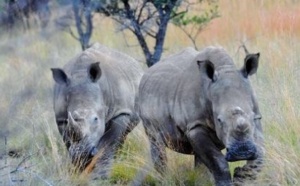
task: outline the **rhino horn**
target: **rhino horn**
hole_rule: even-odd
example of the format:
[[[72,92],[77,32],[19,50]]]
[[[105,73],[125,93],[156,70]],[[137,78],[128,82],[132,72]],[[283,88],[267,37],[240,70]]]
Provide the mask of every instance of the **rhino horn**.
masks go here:
[[[68,112],[68,123],[71,123],[69,124],[74,125],[75,122],[76,124],[76,122],[72,116],[71,112]]]
[[[70,129],[76,132],[77,134],[81,134],[81,133],[80,130],[81,132],[80,127],[75,123],[77,123],[71,113],[72,112],[68,112],[68,121]]]

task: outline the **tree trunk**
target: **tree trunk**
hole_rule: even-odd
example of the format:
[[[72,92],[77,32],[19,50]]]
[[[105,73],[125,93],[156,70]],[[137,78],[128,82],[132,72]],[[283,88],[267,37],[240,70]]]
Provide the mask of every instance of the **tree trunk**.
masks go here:
[[[86,1],[78,0],[73,0],[73,10],[75,18],[76,26],[79,37],[79,41],[83,50],[87,49],[89,46],[89,41],[91,37],[93,28],[92,21],[91,8],[90,4],[90,0],[84,0]],[[80,8],[81,8],[84,16],[83,18],[80,14]],[[83,30],[84,25],[86,27],[85,32],[83,31],[84,29]],[[84,19],[85,19],[85,21],[81,20]]]
[[[166,34],[168,24],[170,20],[170,16],[173,9],[175,5],[176,1],[176,0],[168,3],[164,8],[161,6],[156,6],[157,10],[158,10],[160,23],[159,25],[159,29],[156,35],[156,41],[153,54],[152,53],[151,58],[147,59],[147,63],[148,67],[152,66],[153,65],[159,61],[163,52],[163,48]]]

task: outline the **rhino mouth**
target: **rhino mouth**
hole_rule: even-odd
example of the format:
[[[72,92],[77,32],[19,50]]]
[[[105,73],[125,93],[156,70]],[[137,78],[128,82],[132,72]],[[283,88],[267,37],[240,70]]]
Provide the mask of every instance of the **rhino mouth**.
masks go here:
[[[91,161],[94,156],[97,152],[97,149],[94,147],[84,147],[81,145],[74,145],[69,148],[69,154],[71,158],[72,164],[73,164],[81,170],[83,170]]]
[[[225,158],[228,162],[231,162],[243,160],[254,160],[258,157],[257,154],[257,150],[253,142],[249,141],[243,142],[238,141],[234,143],[228,148],[227,147],[227,152]]]

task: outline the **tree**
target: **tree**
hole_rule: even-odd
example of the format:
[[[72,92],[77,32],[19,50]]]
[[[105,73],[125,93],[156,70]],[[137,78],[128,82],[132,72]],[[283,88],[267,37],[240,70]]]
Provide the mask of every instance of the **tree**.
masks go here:
[[[145,56],[147,65],[149,67],[153,65],[160,60],[163,50],[168,24],[171,23],[183,30],[192,41],[196,48],[196,39],[203,27],[208,24],[209,21],[219,16],[218,12],[218,8],[214,0],[136,0],[120,0],[122,1],[114,0],[107,1],[103,0],[95,2],[95,7],[98,12],[110,17],[121,25],[122,25],[123,30],[129,30],[134,34],[138,41]],[[201,3],[207,3],[208,8],[210,9],[205,11],[201,10],[195,15],[188,15],[189,11],[196,7],[199,8]],[[146,36],[155,40],[153,50],[150,49],[149,41],[147,44]]]
[[[65,24],[59,20],[56,21],[57,24],[64,29],[67,28],[72,37],[79,41],[81,46],[82,50],[84,50],[90,47],[90,39],[92,35],[93,31],[93,13],[97,11],[103,13],[107,15],[105,11],[102,7],[102,5],[107,3],[105,1],[97,0],[99,1],[91,0],[71,0],[72,4],[73,15],[72,17],[74,18],[77,32],[77,34],[74,33],[71,28],[71,25],[67,24]]]
[[[80,42],[83,50],[89,47],[89,42],[93,29],[92,14],[95,12],[102,14],[111,18],[121,26],[121,31],[128,30],[132,32],[136,38],[141,48],[146,59],[147,66],[151,66],[160,60],[162,53],[168,26],[169,23],[172,23],[183,31],[189,37],[196,49],[196,39],[203,28],[213,19],[219,16],[217,6],[215,0],[72,0],[74,16],[75,19],[78,36],[77,38],[70,29],[71,34]],[[151,46],[149,41],[150,39],[154,40],[154,46]],[[200,9],[203,4],[208,8],[204,9]]]
[[[189,16],[188,11],[186,11],[172,19],[172,23],[182,30],[187,36],[191,41],[196,49],[198,49],[196,42],[196,40],[200,33],[207,24],[213,19],[219,17],[218,9],[218,5],[212,5],[210,10],[204,12],[203,14],[199,15],[190,15]],[[212,2],[208,2],[209,4]]]
[[[89,47],[89,42],[92,35],[93,28],[92,15],[92,4],[91,0],[72,0],[72,3],[74,15],[77,31],[79,36],[77,38],[70,28],[70,32],[74,38],[75,38],[80,42],[82,50],[84,50]]]
[[[0,26],[5,27],[9,29],[11,29],[19,23],[21,23],[25,29],[29,29],[30,27],[29,20],[32,14],[36,14],[40,23],[41,28],[45,28],[47,25],[50,19],[51,14],[49,6],[49,0],[4,0],[6,1],[0,3]]]

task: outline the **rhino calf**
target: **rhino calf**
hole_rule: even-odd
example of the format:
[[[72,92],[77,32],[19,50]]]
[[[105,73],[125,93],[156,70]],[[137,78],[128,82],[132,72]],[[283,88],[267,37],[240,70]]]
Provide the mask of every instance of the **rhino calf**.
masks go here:
[[[109,177],[111,164],[116,151],[124,141],[127,134],[136,126],[139,121],[138,115],[135,110],[135,100],[137,96],[139,83],[143,72],[137,61],[130,57],[99,44],[95,44],[77,56],[65,65],[64,69],[54,68],[52,70],[53,77],[55,81],[54,90],[54,109],[57,125],[60,133],[68,150],[73,163],[82,171],[85,169],[95,155],[100,156],[97,160],[93,173],[95,178],[105,178]]]
[[[247,54],[242,69],[237,69],[231,58],[223,48],[215,47],[208,47],[199,52],[192,48],[188,48],[159,62],[147,70],[143,76],[139,88],[139,113],[150,142],[152,160],[156,169],[163,173],[166,165],[166,156],[165,147],[181,153],[195,155],[195,166],[202,163],[209,169],[215,180],[215,185],[232,185],[232,181],[228,166],[228,162],[243,160],[248,160],[245,166],[236,168],[233,182],[242,182],[247,178],[253,179],[261,169],[263,156],[263,139],[261,123],[261,116],[256,99],[253,93],[248,77],[256,72],[258,67],[259,54]],[[227,149],[226,156],[220,151],[225,148]]]

